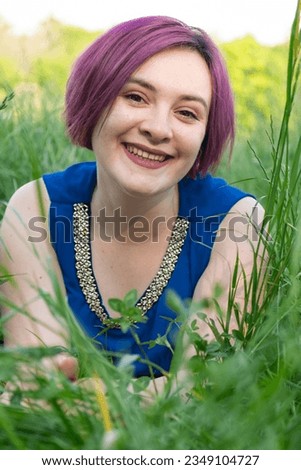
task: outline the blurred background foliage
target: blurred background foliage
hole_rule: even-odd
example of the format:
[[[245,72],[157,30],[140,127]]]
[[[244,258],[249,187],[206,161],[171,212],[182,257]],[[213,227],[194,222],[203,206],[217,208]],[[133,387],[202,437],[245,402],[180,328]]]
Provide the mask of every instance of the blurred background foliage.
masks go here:
[[[94,39],[102,32],[89,32],[79,27],[65,25],[54,19],[51,18],[42,23],[36,34],[31,36],[16,36],[12,34],[10,26],[0,21],[0,72],[1,82],[6,82],[13,86],[17,86],[23,83],[32,84],[36,84],[40,87],[50,87],[59,92],[63,92],[70,69],[72,63],[77,55]]]
[[[66,25],[50,17],[40,27],[36,34],[31,36],[14,36],[9,25],[0,21],[0,80],[2,84],[6,82],[12,87],[17,87],[25,83],[37,85],[42,88],[47,88],[58,93],[63,93],[68,75],[73,62],[77,55],[95,39],[102,31],[89,32],[79,27]],[[284,103],[284,94],[278,92],[284,90],[286,67],[287,44],[271,47],[260,45],[252,36],[248,35],[242,38],[227,43],[219,44],[225,56],[236,100],[237,121],[239,125],[239,131],[242,136],[249,136],[263,118],[267,123],[271,114],[276,116],[280,114]]]
[[[282,44],[271,47],[260,45],[252,36],[248,35],[242,38],[226,43],[219,44],[227,64],[235,97],[237,122],[237,138],[231,168],[225,159],[218,172],[230,182],[240,181],[244,190],[256,192],[259,197],[265,194],[266,186],[261,170],[247,141],[249,140],[266,169],[273,163],[268,159],[271,152],[270,139],[267,135],[272,133],[270,126],[272,116],[274,133],[280,128],[285,97],[286,68],[288,44]],[[25,111],[22,115],[23,127],[27,108],[35,107],[34,119],[38,119],[38,108],[45,106],[50,107],[58,120],[62,121],[63,98],[66,82],[74,60],[102,31],[89,32],[81,28],[64,24],[52,17],[42,23],[36,34],[29,36],[15,36],[9,25],[0,20],[0,101],[13,89],[16,97],[16,107]],[[293,119],[290,124],[292,136],[298,135],[298,122]],[[39,123],[44,126],[44,133],[50,127],[41,115]],[[87,155],[80,150],[78,158],[91,158],[91,154]],[[295,101],[295,106],[301,106],[300,92]],[[63,125],[56,123],[63,140]],[[243,162],[244,168],[244,178],[238,177]],[[33,176],[29,170],[25,179],[27,181]],[[6,199],[9,194],[2,194]],[[18,127],[15,120],[14,129]],[[47,106],[44,102],[47,95]],[[54,161],[55,169],[58,161]],[[22,179],[17,184],[23,183]],[[50,164],[49,170],[53,169]],[[39,132],[43,132],[42,127]]]

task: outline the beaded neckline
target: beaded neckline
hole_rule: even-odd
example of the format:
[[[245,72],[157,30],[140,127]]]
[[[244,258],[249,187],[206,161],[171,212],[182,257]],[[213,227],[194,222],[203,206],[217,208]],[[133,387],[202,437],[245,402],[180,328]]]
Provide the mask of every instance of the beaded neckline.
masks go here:
[[[73,224],[76,267],[76,271],[80,286],[91,311],[100,319],[105,326],[112,328],[120,328],[120,324],[114,318],[114,321],[110,318],[102,304],[92,266],[90,239],[89,208],[88,204],[82,203],[77,203],[73,205]],[[178,217],[175,222],[168,246],[158,271],[143,295],[139,300],[136,305],[141,311],[144,316],[148,311],[159,298],[171,277],[182,249],[187,233],[189,225],[188,219]]]

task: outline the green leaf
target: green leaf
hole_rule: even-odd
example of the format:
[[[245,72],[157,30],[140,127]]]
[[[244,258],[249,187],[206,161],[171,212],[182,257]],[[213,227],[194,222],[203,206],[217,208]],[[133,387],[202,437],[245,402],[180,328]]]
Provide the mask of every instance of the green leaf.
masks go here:
[[[129,308],[126,312],[126,316],[130,322],[145,322],[147,319],[148,318],[144,316],[140,308],[136,307],[131,307],[133,308]]]
[[[214,298],[219,298],[224,292],[224,288],[218,283],[217,282],[214,286],[213,295]]]
[[[126,294],[123,301],[126,308],[134,307],[137,302],[138,298],[138,292],[136,289],[132,289]]]
[[[160,335],[159,334],[155,340],[155,343],[158,345],[169,347],[170,347],[170,344],[168,340],[167,339],[166,335],[162,336]]]
[[[199,336],[197,337],[195,337],[193,341],[194,346],[198,352],[203,351],[201,352],[206,352],[208,343],[209,342]]]
[[[189,361],[188,366],[192,373],[198,373],[202,371],[204,367],[204,364],[202,358],[199,356],[194,356],[189,359]]]
[[[123,314],[125,309],[124,306],[124,302],[121,300],[116,298],[112,298],[108,300],[109,306],[115,311],[122,314],[122,312]]]
[[[126,334],[128,330],[129,330],[131,326],[131,322],[123,318],[120,321],[120,326],[122,333]]]
[[[197,315],[197,317],[203,321],[207,320],[207,316],[206,314],[202,312],[199,312],[195,315]]]
[[[169,290],[167,293],[167,303],[168,307],[176,313],[182,315],[186,312],[186,307],[185,305],[179,296],[173,291]]]
[[[232,330],[232,333],[235,338],[241,341],[244,341],[245,337],[244,339],[244,336],[241,331],[237,330]]]
[[[139,393],[145,390],[148,386],[150,382],[150,377],[144,376],[142,377],[140,377],[132,381],[133,389],[135,393]]]
[[[15,95],[13,91],[11,92],[3,99],[2,103],[0,103],[0,110],[2,110],[6,108],[8,104],[8,102],[12,100],[13,99]]]

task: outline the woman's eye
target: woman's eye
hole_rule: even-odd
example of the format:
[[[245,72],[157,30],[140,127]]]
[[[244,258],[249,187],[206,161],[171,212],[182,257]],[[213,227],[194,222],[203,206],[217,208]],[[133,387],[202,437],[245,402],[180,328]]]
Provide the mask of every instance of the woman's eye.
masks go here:
[[[126,98],[131,101],[133,101],[137,103],[142,103],[144,101],[142,97],[139,95],[134,93],[130,93],[126,95]]]
[[[183,116],[190,119],[198,120],[198,118],[196,114],[191,111],[187,110],[181,110],[179,113]]]

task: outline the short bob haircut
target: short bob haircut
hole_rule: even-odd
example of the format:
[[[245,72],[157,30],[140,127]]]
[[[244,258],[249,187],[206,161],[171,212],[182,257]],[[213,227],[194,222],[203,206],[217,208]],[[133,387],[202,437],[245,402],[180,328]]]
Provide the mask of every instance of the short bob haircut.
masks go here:
[[[65,115],[67,130],[73,144],[92,149],[92,133],[101,115],[113,102],[122,88],[136,69],[144,62],[155,54],[167,48],[184,47],[197,51],[204,58],[210,71],[212,84],[212,97],[207,126],[206,134],[195,162],[188,175],[194,178],[199,172],[203,175],[217,166],[224,150],[230,143],[230,153],[233,147],[235,126],[233,97],[224,60],[215,44],[203,30],[189,26],[179,20],[163,16],[149,16],[135,19],[119,24],[108,31],[93,42],[79,57],[75,63],[67,84]]]

